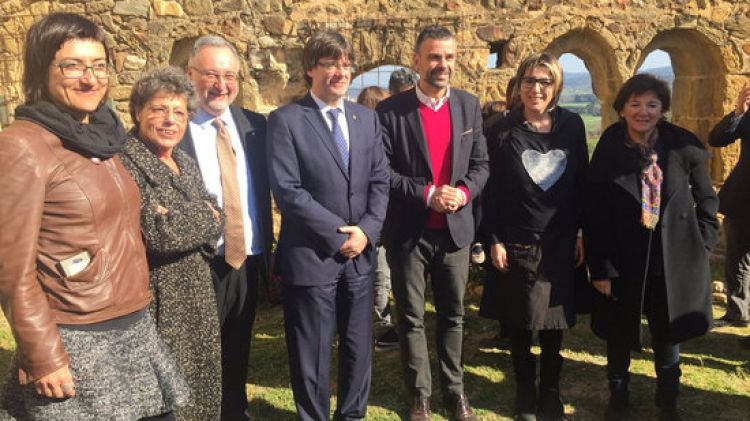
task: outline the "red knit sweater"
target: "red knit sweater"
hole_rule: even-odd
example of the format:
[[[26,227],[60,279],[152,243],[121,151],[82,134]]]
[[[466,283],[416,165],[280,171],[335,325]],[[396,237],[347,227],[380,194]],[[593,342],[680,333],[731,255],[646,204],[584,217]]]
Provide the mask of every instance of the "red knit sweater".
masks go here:
[[[450,183],[452,161],[451,160],[451,122],[449,104],[447,101],[439,110],[435,111],[420,102],[419,109],[430,158],[433,174],[433,181],[435,186],[441,186]],[[446,215],[430,210],[426,224],[427,229],[445,229],[447,225]],[[427,185],[425,192],[425,200],[429,193],[430,185]]]

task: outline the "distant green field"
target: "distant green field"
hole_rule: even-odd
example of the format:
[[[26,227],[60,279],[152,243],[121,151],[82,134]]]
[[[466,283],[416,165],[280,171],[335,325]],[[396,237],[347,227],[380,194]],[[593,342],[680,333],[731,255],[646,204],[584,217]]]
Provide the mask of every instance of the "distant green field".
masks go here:
[[[590,157],[592,153],[601,133],[601,116],[596,116],[588,114],[579,113],[583,119],[587,135],[587,141]],[[576,112],[581,109],[586,107],[589,103],[583,103],[568,102],[558,104],[564,108],[570,109],[572,111]]]

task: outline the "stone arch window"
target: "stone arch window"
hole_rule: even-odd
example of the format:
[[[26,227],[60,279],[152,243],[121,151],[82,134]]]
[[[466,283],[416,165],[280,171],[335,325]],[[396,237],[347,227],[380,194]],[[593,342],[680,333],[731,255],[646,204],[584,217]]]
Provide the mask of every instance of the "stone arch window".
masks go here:
[[[603,36],[590,29],[576,29],[562,35],[554,40],[545,49],[558,57],[565,53],[572,53],[581,59],[585,64],[591,76],[593,92],[599,99],[601,103],[601,126],[605,127],[617,121],[617,116],[612,107],[615,96],[622,83],[622,77],[616,59],[613,47],[605,40]]]
[[[636,68],[640,67],[643,61],[653,50],[660,49],[666,51],[670,57],[675,77],[673,84],[672,101],[672,121],[676,124],[689,129],[705,142],[712,127],[723,114],[724,95],[726,91],[726,80],[727,70],[719,47],[696,29],[672,29],[658,33],[642,52]],[[724,180],[722,155],[716,154],[710,161],[711,175],[714,180]]]
[[[559,105],[580,115],[583,119],[585,126],[590,156],[602,132],[601,118],[602,114],[601,101],[593,92],[591,75],[582,59],[571,52],[560,55],[559,60],[563,70],[563,78],[564,82],[560,98]]]
[[[369,86],[378,86],[387,90],[391,73],[396,70],[407,66],[386,64],[385,65],[375,66],[363,69],[358,69],[358,73],[356,75],[352,75],[352,82],[347,94],[347,96],[355,101],[361,90]]]

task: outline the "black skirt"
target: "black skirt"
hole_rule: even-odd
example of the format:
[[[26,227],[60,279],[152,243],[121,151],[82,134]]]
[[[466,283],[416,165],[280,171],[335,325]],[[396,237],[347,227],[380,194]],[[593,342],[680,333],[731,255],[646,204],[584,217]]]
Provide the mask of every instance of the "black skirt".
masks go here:
[[[498,320],[505,326],[516,329],[533,330],[567,329],[573,326],[576,320],[575,283],[575,252],[576,232],[548,232],[541,234],[516,235],[512,240],[505,243],[508,259],[508,270],[502,273],[488,264],[483,294],[480,305],[479,315]]]

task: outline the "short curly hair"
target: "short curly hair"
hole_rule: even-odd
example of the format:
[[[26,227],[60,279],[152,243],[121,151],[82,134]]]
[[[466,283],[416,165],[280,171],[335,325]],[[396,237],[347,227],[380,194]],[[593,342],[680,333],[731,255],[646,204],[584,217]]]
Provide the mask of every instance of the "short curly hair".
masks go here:
[[[140,111],[151,98],[161,91],[172,95],[183,96],[186,100],[188,111],[191,115],[197,109],[198,103],[198,99],[192,84],[185,74],[183,70],[175,67],[165,67],[151,70],[145,73],[135,84],[132,89],[129,101],[129,113],[137,130],[139,125],[135,115]]]
[[[671,103],[671,96],[668,84],[663,80],[649,73],[639,73],[627,80],[622,86],[618,92],[613,103],[614,110],[619,114],[624,108],[627,101],[633,96],[639,96],[651,91],[658,99],[661,103],[663,113],[669,111]]]

